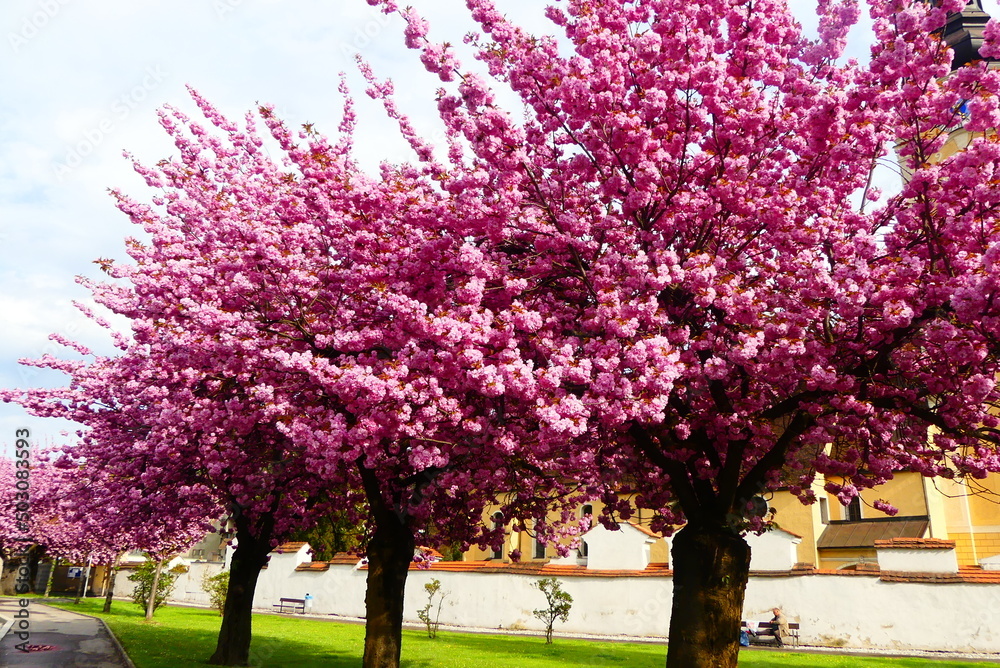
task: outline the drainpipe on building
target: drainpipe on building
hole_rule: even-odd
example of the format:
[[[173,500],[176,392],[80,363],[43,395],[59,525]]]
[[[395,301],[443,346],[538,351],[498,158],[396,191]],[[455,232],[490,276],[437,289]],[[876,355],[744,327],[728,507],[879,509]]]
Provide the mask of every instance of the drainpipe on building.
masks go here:
[[[974,566],[979,564],[976,546],[975,534],[972,521],[969,497],[972,493],[967,480],[962,482],[965,487],[965,491],[963,495],[964,507],[969,534]]]

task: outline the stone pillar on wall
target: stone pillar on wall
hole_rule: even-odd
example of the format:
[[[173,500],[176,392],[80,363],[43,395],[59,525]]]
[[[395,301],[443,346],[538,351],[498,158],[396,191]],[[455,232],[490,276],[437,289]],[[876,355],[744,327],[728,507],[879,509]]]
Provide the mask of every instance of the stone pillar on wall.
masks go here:
[[[895,538],[887,540],[875,540],[875,546],[880,570],[884,573],[956,574],[959,570],[954,541],[935,539]]]
[[[584,535],[588,548],[587,568],[602,570],[625,570],[644,571],[650,562],[650,546],[660,538],[646,529],[629,523],[619,523],[619,531],[610,531],[602,525],[598,524]]]
[[[798,552],[797,547],[802,541],[802,537],[785,530],[777,528],[759,535],[749,534],[744,536],[751,548],[751,571],[789,571],[793,569],[798,560]]]
[[[983,570],[990,571],[1000,571],[1000,555],[990,557],[986,558],[980,560],[980,564]]]

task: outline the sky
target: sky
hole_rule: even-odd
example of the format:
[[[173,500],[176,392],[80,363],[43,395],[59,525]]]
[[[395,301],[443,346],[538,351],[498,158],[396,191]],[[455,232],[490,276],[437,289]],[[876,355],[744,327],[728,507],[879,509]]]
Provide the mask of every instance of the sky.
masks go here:
[[[268,102],[292,128],[312,122],[318,131],[334,132],[340,117],[339,72],[345,72],[358,101],[359,125],[356,144],[362,164],[373,167],[382,160],[401,161],[412,157],[378,107],[363,96],[364,85],[353,61],[357,52],[369,61],[377,75],[395,80],[398,106],[411,115],[417,130],[434,135],[434,93],[438,81],[423,71],[414,52],[403,47],[403,19],[382,15],[363,0],[68,0],[5,0],[0,30],[0,388],[61,385],[62,375],[19,366],[17,360],[63,351],[47,337],[54,332],[79,341],[100,353],[112,353],[109,336],[77,311],[72,302],[89,303],[89,293],[75,282],[75,276],[100,277],[97,258],[125,259],[124,238],[141,233],[114,206],[107,190],[114,187],[145,201],[152,195],[123,156],[125,149],[149,165],[172,155],[172,146],[157,123],[156,110],[166,103],[194,113],[185,85],[193,86],[232,119]],[[37,443],[70,443],[73,423],[29,417],[21,408],[0,403],[0,452],[14,441],[15,429],[28,428]],[[471,27],[462,0],[405,0],[430,21],[432,39],[459,44]],[[496,0],[497,6],[513,20],[535,32],[551,32],[540,0]],[[813,1],[792,0],[793,10],[806,27],[815,24]],[[860,59],[867,57],[867,34],[856,30],[849,52]],[[985,8],[1000,17],[995,2],[986,1]]]

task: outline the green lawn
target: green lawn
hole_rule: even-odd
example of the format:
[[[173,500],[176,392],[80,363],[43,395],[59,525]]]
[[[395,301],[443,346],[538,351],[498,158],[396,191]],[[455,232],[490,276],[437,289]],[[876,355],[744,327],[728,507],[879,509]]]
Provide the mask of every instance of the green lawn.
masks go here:
[[[418,631],[404,631],[403,666],[410,668],[542,668],[626,666],[630,668],[662,668],[666,651],[663,645],[558,639],[548,647],[542,638],[441,632],[435,641]],[[215,645],[220,620],[216,612],[196,608],[166,607],[158,610],[154,624],[145,623],[141,611],[133,604],[117,600],[110,615],[99,614],[103,600],[89,599],[77,606],[71,603],[57,603],[58,607],[104,617],[138,668],[179,668],[204,665]],[[291,616],[255,615],[251,665],[257,668],[358,668],[362,653],[364,628],[358,625],[304,619]],[[904,658],[885,659],[856,656],[834,656],[755,649],[741,653],[740,668],[857,668],[983,667],[983,663],[938,661]]]

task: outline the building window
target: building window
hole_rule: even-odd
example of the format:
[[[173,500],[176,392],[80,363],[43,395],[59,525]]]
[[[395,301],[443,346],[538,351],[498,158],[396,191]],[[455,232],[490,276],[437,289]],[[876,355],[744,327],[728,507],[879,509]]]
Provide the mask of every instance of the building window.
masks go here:
[[[581,507],[581,518],[588,518],[591,522],[591,528],[593,525],[593,506],[590,504],[586,504]],[[586,541],[581,541],[578,551],[578,556],[585,559],[588,555],[588,546]]]
[[[544,559],[546,546],[542,543],[536,539],[534,540],[533,559]]]
[[[582,505],[581,512],[581,518],[590,518],[592,527],[593,523],[593,508],[591,504]],[[578,556],[582,558],[587,558],[589,549],[586,541],[581,541],[578,551]]]
[[[855,496],[845,508],[845,520],[854,522],[862,520],[861,505],[861,500],[859,496]]]
[[[830,520],[829,517],[829,506],[827,498],[819,498],[819,505],[820,519],[822,524],[828,524]]]
[[[498,529],[504,527],[504,516],[502,512],[498,511],[492,515],[493,528]],[[499,550],[496,549],[492,550],[491,559],[503,559],[503,547],[502,544]]]

